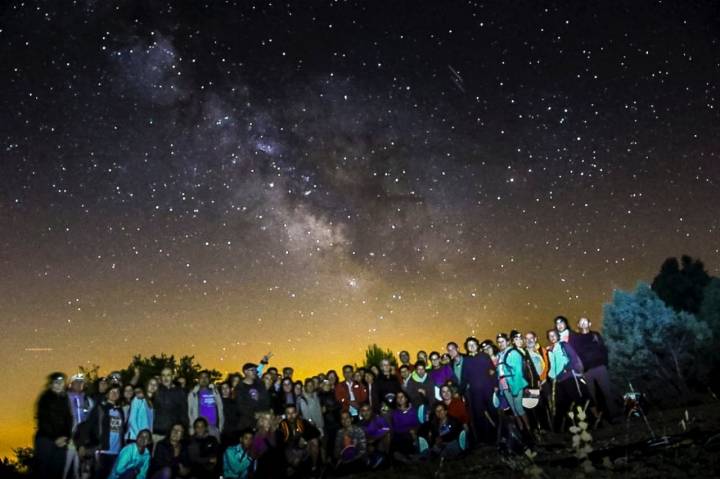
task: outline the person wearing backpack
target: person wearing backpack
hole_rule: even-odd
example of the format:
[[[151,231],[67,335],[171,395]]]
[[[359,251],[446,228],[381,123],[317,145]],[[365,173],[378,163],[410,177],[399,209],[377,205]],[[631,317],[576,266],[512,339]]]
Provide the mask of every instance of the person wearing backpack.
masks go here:
[[[515,347],[510,345],[508,336],[503,333],[499,333],[496,339],[499,351],[498,354],[498,365],[497,370],[498,374],[500,391],[504,396],[508,403],[515,419],[518,429],[522,432],[530,432],[530,427],[529,422],[524,408],[522,402],[524,390],[530,385],[524,374],[524,355]],[[521,334],[516,331],[511,331],[511,337]]]
[[[573,405],[584,407],[590,398],[586,382],[582,375],[583,371],[582,362],[571,345],[560,340],[560,335],[557,330],[552,329],[547,332],[547,337],[550,343],[548,347],[548,358],[551,365],[547,376],[551,381],[551,395],[550,402],[552,415],[554,419],[554,428],[556,432],[560,429],[567,413]]]

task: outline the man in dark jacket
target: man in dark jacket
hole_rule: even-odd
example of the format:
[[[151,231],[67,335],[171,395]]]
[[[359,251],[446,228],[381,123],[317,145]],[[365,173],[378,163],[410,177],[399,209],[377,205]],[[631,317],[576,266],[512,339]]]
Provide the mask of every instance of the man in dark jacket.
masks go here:
[[[190,464],[191,474],[194,479],[216,479],[220,473],[219,463],[220,447],[218,440],[209,433],[209,427],[208,422],[204,417],[200,416],[193,423],[194,435],[188,440],[188,456]]]
[[[72,433],[73,423],[73,417],[70,410],[68,398],[65,389],[65,375],[61,373],[52,373],[48,379],[48,387],[39,398],[37,406],[37,431],[34,447],[36,462],[35,478],[59,479],[64,475],[67,452],[67,447]]]
[[[381,371],[376,380],[377,393],[380,401],[385,403],[394,408],[396,394],[401,391],[400,383],[396,375],[391,373],[391,366],[388,359],[382,359],[380,366]]]
[[[236,419],[236,430],[251,429],[255,427],[255,414],[260,411],[270,410],[270,401],[268,392],[264,385],[258,378],[257,365],[252,363],[246,363],[243,367],[244,378],[235,389]]]
[[[591,323],[588,318],[581,317],[577,323],[578,331],[570,336],[570,343],[583,363],[585,379],[594,404],[598,405],[598,396],[602,395],[605,415],[609,421],[618,416],[617,397],[613,392],[608,372],[608,352],[600,333],[591,330]]]
[[[156,394],[153,404],[154,409],[153,436],[153,442],[156,444],[166,436],[168,435],[173,425],[179,423],[183,425],[186,431],[188,428],[188,416],[187,397],[184,391],[173,383],[174,377],[171,368],[164,368],[161,372],[161,383]]]

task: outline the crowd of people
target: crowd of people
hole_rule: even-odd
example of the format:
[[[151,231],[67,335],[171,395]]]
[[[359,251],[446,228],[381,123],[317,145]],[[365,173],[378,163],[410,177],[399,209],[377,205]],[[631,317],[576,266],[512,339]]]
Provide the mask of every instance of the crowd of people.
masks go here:
[[[118,372],[99,380],[90,391],[82,373],[68,378],[62,372],[49,375],[48,386],[38,399],[34,470],[38,477],[72,479],[271,478],[337,476],[441,458],[452,459],[479,445],[496,445],[504,451],[533,446],[548,431],[563,431],[567,414],[572,405],[583,405],[598,421],[612,421],[619,416],[618,398],[612,391],[608,371],[608,354],[601,335],[591,329],[591,322],[583,316],[577,323],[577,330],[571,330],[568,319],[559,315],[546,335],[547,346],[541,346],[535,331],[499,333],[494,341],[467,337],[462,348],[450,341],[443,352],[418,351],[414,363],[408,351],[400,351],[396,362],[387,358],[363,368],[344,365],[339,376],[334,369],[299,381],[291,367],[270,367],[270,352],[258,364],[246,363],[239,374],[231,374],[222,383],[214,384],[208,371],[201,372],[196,384],[189,385],[169,368],[139,385],[140,370],[126,385]]]

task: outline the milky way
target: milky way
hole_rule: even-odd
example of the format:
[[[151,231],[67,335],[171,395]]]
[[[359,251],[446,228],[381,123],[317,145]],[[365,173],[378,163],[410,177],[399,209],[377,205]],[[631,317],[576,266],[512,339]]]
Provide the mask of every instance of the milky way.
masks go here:
[[[125,366],[134,353],[194,354],[204,364],[228,372],[272,349],[279,364],[294,363],[302,374],[360,359],[364,346],[374,342],[393,349],[435,349],[471,334],[485,337],[510,328],[545,330],[554,314],[588,314],[600,325],[602,304],[613,290],[651,279],[665,257],[687,253],[702,258],[713,275],[720,271],[719,150],[720,11],[716,2],[533,2],[485,4],[477,2],[183,2],[86,0],[71,2],[11,2],[2,10],[0,116],[0,299],[2,383],[14,385],[0,400],[1,451],[29,442],[33,401],[47,371],[100,363],[104,370]]]

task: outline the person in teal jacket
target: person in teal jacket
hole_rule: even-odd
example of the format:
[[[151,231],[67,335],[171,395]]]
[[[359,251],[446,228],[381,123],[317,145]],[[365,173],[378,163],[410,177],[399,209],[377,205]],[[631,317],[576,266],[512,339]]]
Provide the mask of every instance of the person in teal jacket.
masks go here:
[[[500,390],[507,400],[515,417],[518,428],[522,431],[530,431],[529,422],[522,404],[523,393],[528,384],[523,373],[523,357],[521,352],[515,347],[510,347],[509,340],[506,334],[499,334],[497,337],[497,343],[499,350],[498,356],[499,360],[498,365],[498,377]],[[519,337],[522,342],[522,336],[514,330],[510,335]],[[521,342],[519,347],[523,347]]]
[[[129,444],[122,448],[116,460],[108,479],[146,479],[150,463],[150,455],[149,448],[152,437],[151,433],[147,428],[138,433],[135,443]]]
[[[253,433],[249,430],[242,433],[239,444],[230,447],[225,451],[223,459],[224,469],[223,477],[226,479],[247,479],[254,468],[254,459],[250,454],[251,447],[253,439]]]
[[[148,382],[145,390],[143,396],[137,396],[132,400],[129,413],[128,420],[126,439],[131,440],[135,440],[137,435],[140,431],[145,429],[153,431],[154,414],[153,401],[155,395],[158,389],[158,382],[155,378],[151,378]]]

